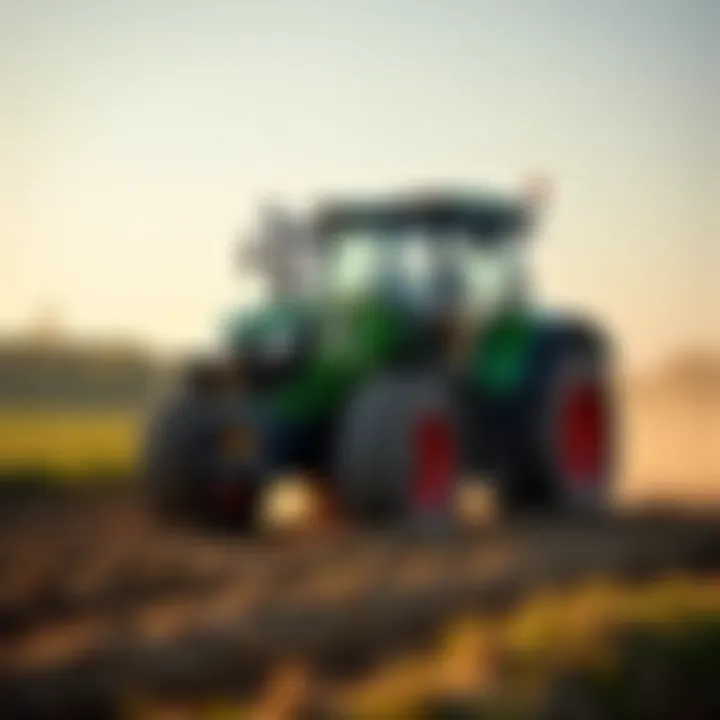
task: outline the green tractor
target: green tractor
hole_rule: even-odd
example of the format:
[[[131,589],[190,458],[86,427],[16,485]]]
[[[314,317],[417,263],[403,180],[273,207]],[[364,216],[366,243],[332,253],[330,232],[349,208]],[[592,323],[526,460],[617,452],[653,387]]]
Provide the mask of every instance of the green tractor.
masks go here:
[[[401,194],[381,199],[350,199],[324,203],[308,219],[305,245],[274,247],[275,258],[284,269],[268,303],[259,309],[238,313],[225,327],[222,357],[190,363],[169,400],[154,416],[147,432],[144,465],[149,496],[162,512],[194,519],[223,519],[251,529],[265,488],[278,473],[294,471],[320,487],[352,522],[409,524],[453,521],[460,477],[490,477],[503,510],[568,512],[601,510],[606,501],[613,461],[610,355],[607,339],[593,324],[582,318],[538,313],[531,305],[524,266],[525,243],[538,212],[532,196],[510,198],[453,191]],[[304,267],[291,283],[287,269]]]

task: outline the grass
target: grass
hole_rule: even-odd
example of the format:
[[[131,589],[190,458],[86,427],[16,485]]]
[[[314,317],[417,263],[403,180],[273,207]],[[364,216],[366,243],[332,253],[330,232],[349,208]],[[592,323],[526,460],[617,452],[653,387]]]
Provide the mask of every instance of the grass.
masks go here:
[[[34,478],[66,483],[96,481],[101,478],[130,474],[135,466],[142,426],[141,413],[129,411],[67,410],[0,410],[0,477],[7,479]]]

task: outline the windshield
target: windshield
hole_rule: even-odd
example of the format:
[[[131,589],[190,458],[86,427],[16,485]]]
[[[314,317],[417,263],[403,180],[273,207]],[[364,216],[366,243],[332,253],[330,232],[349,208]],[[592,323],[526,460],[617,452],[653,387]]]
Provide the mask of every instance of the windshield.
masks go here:
[[[411,230],[389,234],[376,231],[346,231],[329,239],[325,254],[326,260],[325,270],[326,284],[332,295],[343,298],[355,298],[380,292],[399,296],[414,302],[421,302],[430,291],[436,272],[435,242],[426,232]]]
[[[466,233],[454,229],[440,237],[426,228],[394,230],[390,232],[359,230],[341,232],[329,238],[325,250],[324,276],[326,289],[334,300],[353,299],[380,294],[420,310],[434,310],[462,306],[472,312],[493,312],[513,290],[519,255],[515,243],[511,242],[484,247],[479,245]]]
[[[453,245],[453,250],[463,283],[464,301],[469,311],[474,314],[492,315],[513,300],[522,281],[522,256],[518,244],[511,239],[499,245],[487,246],[479,246],[468,242],[463,238],[458,238]]]
[[[348,232],[339,235],[331,240],[326,250],[326,282],[333,295],[355,296],[371,291],[375,286],[385,266],[385,243],[380,242],[370,234],[362,232]]]

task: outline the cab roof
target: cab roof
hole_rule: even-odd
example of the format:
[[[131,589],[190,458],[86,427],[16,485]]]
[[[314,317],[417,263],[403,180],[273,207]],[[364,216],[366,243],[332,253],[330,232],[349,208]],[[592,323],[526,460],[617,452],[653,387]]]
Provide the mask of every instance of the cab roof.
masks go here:
[[[369,230],[388,231],[415,228],[424,228],[441,232],[448,229],[464,230],[479,243],[494,242],[526,233],[530,228],[532,217],[532,208],[527,201],[474,191],[463,191],[442,189],[437,191],[410,192],[391,194],[376,198],[334,199],[322,204],[314,216],[314,223],[317,234],[322,237],[346,230]]]

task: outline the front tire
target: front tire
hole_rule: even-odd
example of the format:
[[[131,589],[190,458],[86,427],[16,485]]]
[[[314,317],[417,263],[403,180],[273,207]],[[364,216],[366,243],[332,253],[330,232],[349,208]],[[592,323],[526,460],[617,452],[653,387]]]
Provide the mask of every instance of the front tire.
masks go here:
[[[261,498],[261,473],[259,467],[249,467],[243,482],[226,481],[219,441],[234,419],[216,398],[202,396],[185,389],[169,399],[153,416],[146,433],[142,465],[144,487],[151,510],[161,520],[174,524],[189,524],[199,526],[220,526],[248,531],[255,527]]]
[[[442,377],[429,373],[397,373],[374,378],[361,388],[351,403],[340,429],[337,445],[337,463],[336,470],[343,506],[350,517],[365,524],[424,524],[445,525],[454,518],[456,489],[461,466],[460,436],[450,391]]]

